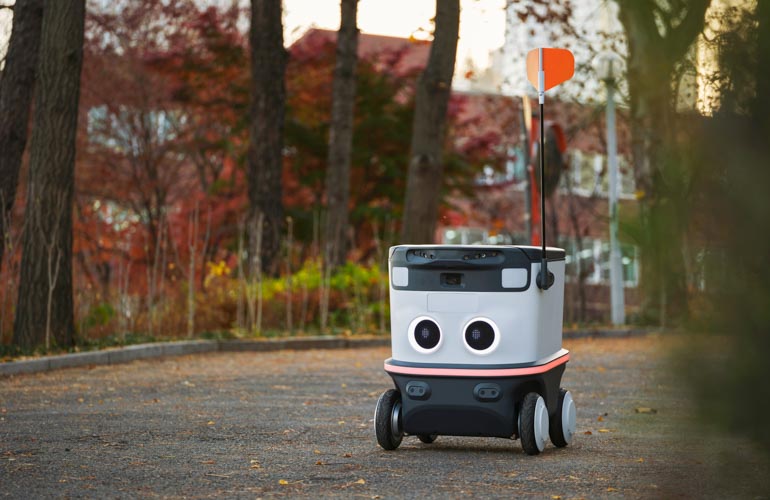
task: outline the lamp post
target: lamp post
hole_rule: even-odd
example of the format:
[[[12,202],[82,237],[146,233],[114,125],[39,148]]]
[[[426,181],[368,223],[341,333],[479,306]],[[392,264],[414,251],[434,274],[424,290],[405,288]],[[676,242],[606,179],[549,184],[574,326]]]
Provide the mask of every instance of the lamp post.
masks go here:
[[[602,52],[597,57],[594,64],[597,75],[605,84],[607,92],[606,117],[607,135],[607,148],[609,179],[608,191],[610,222],[610,277],[611,299],[611,320],[614,325],[621,325],[625,323],[624,291],[621,254],[618,239],[618,205],[619,183],[617,152],[615,110],[615,96],[617,76],[622,72],[622,59],[616,54],[612,52]]]

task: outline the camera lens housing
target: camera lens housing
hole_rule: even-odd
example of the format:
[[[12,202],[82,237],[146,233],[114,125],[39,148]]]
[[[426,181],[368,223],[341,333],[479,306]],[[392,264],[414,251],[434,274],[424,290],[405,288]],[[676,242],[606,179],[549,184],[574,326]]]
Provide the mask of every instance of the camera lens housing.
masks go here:
[[[500,340],[500,333],[496,324],[488,318],[476,317],[467,322],[463,329],[463,341],[466,348],[472,353],[478,355],[487,355],[493,352],[499,344]]]
[[[408,336],[411,346],[417,351],[424,354],[429,354],[438,350],[443,342],[443,336],[440,328],[438,324],[434,319],[427,316],[421,316],[411,321],[408,330]]]

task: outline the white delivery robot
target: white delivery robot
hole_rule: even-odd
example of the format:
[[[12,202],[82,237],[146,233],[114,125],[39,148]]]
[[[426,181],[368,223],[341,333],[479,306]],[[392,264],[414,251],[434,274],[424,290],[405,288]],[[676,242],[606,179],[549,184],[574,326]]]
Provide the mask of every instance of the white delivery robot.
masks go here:
[[[395,450],[405,434],[417,436],[423,443],[431,443],[440,435],[520,438],[525,453],[534,455],[543,451],[548,437],[560,448],[570,443],[576,429],[576,409],[570,392],[559,387],[570,353],[561,346],[565,267],[565,251],[545,246],[544,196],[540,196],[542,247],[522,246],[466,246],[403,245],[390,248],[389,259],[392,357],[385,361],[385,369],[397,386],[383,393],[377,403],[374,420],[376,438],[382,449]],[[527,58],[527,78],[538,89],[540,109],[540,145],[544,137],[544,92],[570,78],[574,72],[574,57],[565,49],[541,48],[530,51]],[[544,148],[540,146],[540,180],[544,178]]]
[[[378,400],[374,419],[377,442],[387,451],[397,448],[405,434],[417,436],[423,443],[431,443],[440,435],[520,438],[526,454],[543,452],[548,436],[554,445],[561,447],[570,443],[575,432],[576,412],[571,393],[559,387],[570,353],[561,346],[565,256],[564,250],[548,247],[544,259],[542,248],[529,246],[469,246],[403,245],[390,248],[389,256],[392,356],[385,361],[385,370],[392,378],[396,387],[385,392]],[[545,261],[551,284],[546,290],[538,287],[540,271]]]

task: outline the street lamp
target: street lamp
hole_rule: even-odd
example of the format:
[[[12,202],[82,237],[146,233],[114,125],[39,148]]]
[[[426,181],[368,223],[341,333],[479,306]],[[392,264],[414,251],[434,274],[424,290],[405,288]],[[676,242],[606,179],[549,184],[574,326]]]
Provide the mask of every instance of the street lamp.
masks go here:
[[[618,205],[619,183],[616,134],[615,105],[615,95],[617,79],[622,73],[623,60],[613,52],[606,51],[599,54],[594,61],[594,68],[599,79],[604,82],[607,90],[606,119],[607,133],[607,146],[609,181],[608,191],[610,220],[610,277],[611,299],[611,318],[613,325],[620,325],[625,324],[624,293],[621,254],[618,239]]]

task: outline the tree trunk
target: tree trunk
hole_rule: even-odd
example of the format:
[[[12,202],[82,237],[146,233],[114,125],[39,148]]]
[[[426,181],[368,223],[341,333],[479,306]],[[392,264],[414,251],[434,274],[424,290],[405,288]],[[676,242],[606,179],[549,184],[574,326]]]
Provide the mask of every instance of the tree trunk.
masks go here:
[[[332,105],[329,138],[328,165],[326,181],[327,205],[327,215],[325,236],[327,264],[336,267],[345,263],[348,247],[347,231],[349,218],[350,171],[356,82],[355,76],[357,60],[358,32],[356,21],[358,0],[341,0],[341,22],[337,37],[337,50],[332,93]]]
[[[30,169],[24,231],[19,296],[14,329],[14,344],[28,348],[38,346],[46,342],[47,332],[59,346],[72,346],[74,329],[72,278],[72,205],[80,78],[83,50],[85,0],[61,0],[47,3],[42,29],[32,137],[30,151]],[[45,331],[48,324],[51,332]]]
[[[455,63],[459,24],[459,0],[436,0],[435,31],[427,66],[422,73],[417,85],[410,157],[405,198],[402,231],[402,243],[419,244],[433,242],[443,181],[443,163],[442,152],[444,144],[446,115]]]
[[[2,264],[5,249],[6,233],[11,229],[5,225],[10,219],[10,215],[15,199],[21,162],[27,139],[30,106],[33,96],[43,14],[43,0],[17,0],[14,9],[13,25],[4,67],[0,81],[0,130],[0,228],[0,268]]]
[[[682,170],[677,145],[674,84],[672,80],[677,65],[684,57],[703,27],[710,0],[692,0],[686,3],[670,4],[668,12],[657,18],[654,11],[664,8],[653,0],[617,1],[619,8],[619,18],[624,28],[628,45],[627,70],[630,98],[630,114],[634,173],[637,189],[640,195],[639,211],[645,237],[643,242],[641,286],[645,291],[643,308],[652,315],[668,316],[675,321],[687,317],[687,284],[684,266],[683,244],[686,215],[686,173]]]
[[[275,273],[278,267],[283,221],[282,192],[282,158],[285,105],[285,88],[284,77],[287,58],[287,53],[283,45],[283,36],[281,0],[251,0],[252,17],[250,31],[252,88],[250,139],[247,174],[249,206],[248,226],[253,234],[261,213],[263,217],[263,227],[261,255],[262,268],[271,273]],[[253,261],[256,251],[257,235],[249,234],[249,256]]]

